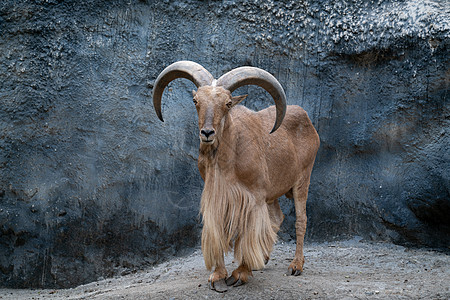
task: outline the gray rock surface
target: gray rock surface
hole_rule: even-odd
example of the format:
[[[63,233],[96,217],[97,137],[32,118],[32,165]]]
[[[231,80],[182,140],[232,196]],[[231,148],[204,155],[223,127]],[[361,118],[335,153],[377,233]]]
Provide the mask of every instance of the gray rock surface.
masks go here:
[[[449,248],[450,242],[450,108],[449,104],[450,4],[446,1],[216,1],[177,0],[173,1],[4,1],[0,2],[0,253],[0,285],[11,287],[69,287],[117,274],[126,273],[175,255],[184,254],[197,244],[201,227],[198,209],[202,186],[196,163],[198,142],[195,110],[190,100],[193,84],[183,79],[171,83],[163,98],[164,124],[157,119],[151,103],[151,86],[161,70],[174,61],[185,59],[201,63],[216,77],[238,66],[251,65],[265,69],[277,77],[285,89],[289,104],[300,104],[309,114],[322,140],[311,182],[308,206],[308,240],[326,240],[358,235],[365,238],[421,246]],[[269,96],[258,87],[243,87],[234,94],[249,93],[244,105],[259,110],[272,104]],[[286,217],[279,237],[288,241],[294,234],[293,204],[285,198],[282,202]]]

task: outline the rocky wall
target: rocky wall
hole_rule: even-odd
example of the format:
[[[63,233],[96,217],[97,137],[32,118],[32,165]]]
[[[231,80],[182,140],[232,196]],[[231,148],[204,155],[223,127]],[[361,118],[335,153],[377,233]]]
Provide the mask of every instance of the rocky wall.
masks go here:
[[[308,201],[308,240],[325,240],[358,235],[367,239],[384,240],[411,245],[448,248],[450,244],[450,163],[449,50],[450,6],[447,1],[201,1],[187,0],[165,1],[65,1],[51,0],[19,1],[5,0],[0,3],[0,278],[0,285],[12,287],[69,287],[106,277],[126,273],[187,251],[198,244],[201,227],[198,211],[202,184],[197,168],[197,119],[190,92],[195,86],[185,79],[172,82],[163,97],[164,124],[158,120],[152,108],[151,91],[155,78],[164,67],[177,60],[193,60],[205,66],[216,78],[235,67],[249,65],[263,68],[277,77],[285,89],[289,104],[299,104],[307,111],[321,138],[321,145],[313,172]],[[254,110],[271,105],[271,98],[260,88],[244,87],[234,92],[250,94],[244,104]],[[282,239],[294,237],[294,212],[291,200],[281,199],[286,218],[280,233]]]

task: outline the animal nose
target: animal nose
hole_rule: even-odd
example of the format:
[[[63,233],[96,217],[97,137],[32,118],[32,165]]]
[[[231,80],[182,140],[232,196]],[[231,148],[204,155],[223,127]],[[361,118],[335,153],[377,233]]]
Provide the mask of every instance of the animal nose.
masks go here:
[[[200,133],[207,138],[214,135],[215,134],[215,130],[213,129],[202,129]]]

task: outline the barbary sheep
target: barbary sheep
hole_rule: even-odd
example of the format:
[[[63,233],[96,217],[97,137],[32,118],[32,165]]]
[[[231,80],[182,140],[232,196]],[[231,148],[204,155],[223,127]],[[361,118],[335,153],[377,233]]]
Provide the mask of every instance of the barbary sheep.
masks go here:
[[[319,137],[307,114],[301,107],[293,105],[287,106],[284,91],[280,83],[270,73],[255,67],[242,67],[231,70],[216,80],[204,67],[192,61],[180,61],[172,64],[162,71],[155,82],[153,92],[153,103],[157,115],[162,122],[161,100],[164,89],[173,79],[184,78],[191,80],[197,87],[197,91],[193,91],[193,100],[198,113],[198,121],[200,142],[198,164],[200,174],[204,181],[204,187],[201,198],[201,210],[203,225],[201,241],[201,247],[206,268],[213,271],[209,278],[209,288],[221,292],[226,290],[228,285],[238,286],[246,283],[254,270],[263,268],[269,259],[279,229],[284,217],[277,199],[285,194],[288,198],[294,198],[296,215],[296,250],[294,258],[288,268],[288,274],[297,276],[302,272],[304,263],[303,244],[307,221],[306,212],[306,204],[311,172],[319,145]],[[256,85],[265,89],[274,99],[275,105],[258,112],[254,112],[239,104],[246,96],[232,96],[233,91],[244,85]],[[228,277],[223,257],[234,246],[234,258],[240,266]],[[270,132],[271,123],[275,125]]]

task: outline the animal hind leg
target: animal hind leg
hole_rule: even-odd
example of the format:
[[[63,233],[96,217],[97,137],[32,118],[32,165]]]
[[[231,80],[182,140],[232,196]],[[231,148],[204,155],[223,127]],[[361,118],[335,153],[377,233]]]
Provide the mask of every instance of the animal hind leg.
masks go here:
[[[281,209],[277,198],[275,200],[270,203],[272,204],[267,204],[269,215],[271,222],[272,228],[275,233],[278,232],[281,225],[284,219],[284,215]]]
[[[272,228],[275,233],[279,231],[281,225],[284,219],[284,215],[281,209],[279,204],[278,199],[276,199],[272,201],[269,201],[267,205],[271,222]],[[265,264],[267,264],[269,260],[269,256],[265,256]]]
[[[309,171],[306,179],[299,181],[293,189],[293,194],[295,206],[296,218],[295,226],[296,228],[296,249],[294,258],[288,268],[288,275],[292,275],[297,276],[303,272],[304,258],[303,250],[304,238],[306,230],[307,221],[306,208],[306,204],[310,179],[310,173]]]

